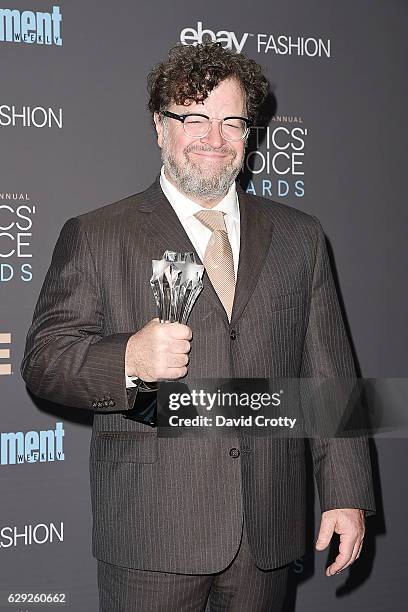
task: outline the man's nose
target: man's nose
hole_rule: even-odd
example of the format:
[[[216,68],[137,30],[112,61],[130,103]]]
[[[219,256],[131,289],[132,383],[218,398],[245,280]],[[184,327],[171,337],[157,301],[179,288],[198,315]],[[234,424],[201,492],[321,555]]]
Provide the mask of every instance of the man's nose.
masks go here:
[[[225,143],[225,142],[221,134],[221,121],[212,119],[210,123],[210,128],[206,136],[200,139],[202,142],[207,144],[213,148],[221,148]]]

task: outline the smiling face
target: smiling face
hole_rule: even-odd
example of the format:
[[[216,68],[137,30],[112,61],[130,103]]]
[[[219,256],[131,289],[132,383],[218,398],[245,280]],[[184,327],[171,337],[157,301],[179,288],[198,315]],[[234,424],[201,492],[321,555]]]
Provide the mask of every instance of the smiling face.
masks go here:
[[[155,113],[154,119],[158,137],[158,143],[162,150],[162,160],[167,178],[181,191],[191,198],[207,207],[215,206],[225,195],[241,169],[244,162],[245,140],[234,142],[224,140],[220,132],[220,121],[211,121],[211,129],[205,137],[193,138],[185,134],[182,123],[176,119],[163,117]],[[193,102],[182,105],[172,104],[166,109],[177,114],[196,113],[205,114],[211,118],[220,119],[229,116],[247,116],[243,90],[236,79],[226,79],[214,88],[202,103]]]

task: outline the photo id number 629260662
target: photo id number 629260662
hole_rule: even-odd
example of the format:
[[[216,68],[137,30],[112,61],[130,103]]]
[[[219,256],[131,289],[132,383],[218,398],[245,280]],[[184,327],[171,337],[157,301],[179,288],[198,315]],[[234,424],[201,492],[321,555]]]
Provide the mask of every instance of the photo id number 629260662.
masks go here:
[[[9,592],[4,591],[0,593],[0,609],[6,607],[9,609],[15,609],[23,607],[27,605],[32,606],[39,605],[49,607],[66,604],[68,603],[68,599],[66,593],[56,592],[49,592],[45,593],[37,592]]]

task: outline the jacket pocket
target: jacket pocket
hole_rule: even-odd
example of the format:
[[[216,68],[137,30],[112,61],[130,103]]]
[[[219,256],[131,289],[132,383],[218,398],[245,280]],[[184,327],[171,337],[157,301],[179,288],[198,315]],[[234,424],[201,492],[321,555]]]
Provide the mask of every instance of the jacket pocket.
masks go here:
[[[276,295],[271,296],[271,301],[270,303],[272,312],[273,311],[281,310],[299,307],[303,305],[305,301],[305,295],[303,291],[299,290],[299,291],[292,292],[284,294]]]
[[[92,460],[119,463],[153,463],[157,461],[157,448],[158,442],[156,434],[137,432],[98,432],[91,454]]]

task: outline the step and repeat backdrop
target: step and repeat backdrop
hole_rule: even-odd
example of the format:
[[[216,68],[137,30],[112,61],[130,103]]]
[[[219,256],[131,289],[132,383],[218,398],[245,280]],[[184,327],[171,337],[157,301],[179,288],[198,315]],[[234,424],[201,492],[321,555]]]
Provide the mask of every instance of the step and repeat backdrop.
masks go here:
[[[325,229],[339,291],[360,374],[367,377],[405,378],[407,367],[406,210],[407,83],[406,75],[408,4],[402,0],[344,0],[341,4],[324,0],[263,0],[239,5],[231,0],[195,3],[179,0],[151,3],[99,0],[56,2],[41,0],[8,0],[0,5],[0,591],[0,609],[50,609],[43,604],[14,606],[6,601],[11,593],[63,594],[66,609],[84,612],[97,609],[96,563],[91,554],[91,516],[87,459],[93,414],[40,401],[28,393],[19,370],[32,313],[61,227],[66,219],[145,189],[160,171],[160,156],[147,106],[146,75],[175,43],[192,44],[211,39],[257,60],[264,68],[276,99],[275,113],[268,125],[256,128],[246,161],[244,187],[249,191],[317,215]],[[312,553],[319,512],[312,484],[309,553],[292,564],[287,610],[395,612],[403,606],[408,565],[406,529],[408,440],[399,432],[373,439],[372,450],[378,509],[377,516],[369,520],[364,554],[348,573],[329,579],[323,575],[328,553]]]

